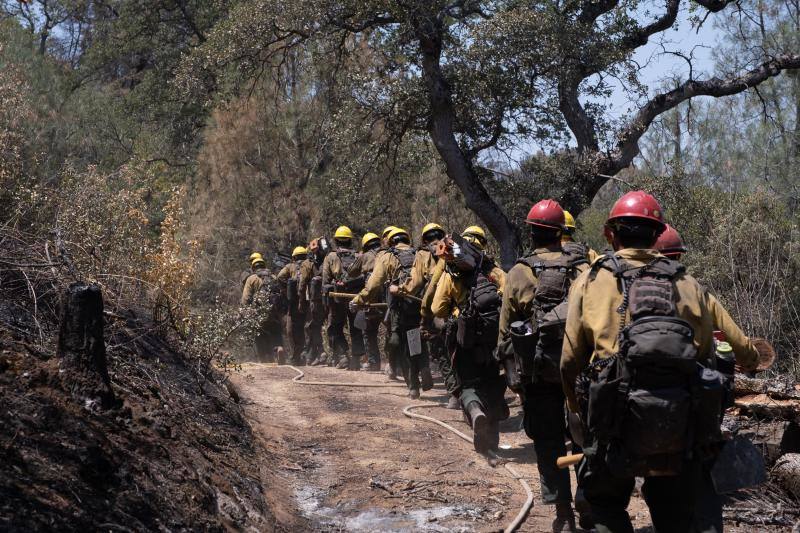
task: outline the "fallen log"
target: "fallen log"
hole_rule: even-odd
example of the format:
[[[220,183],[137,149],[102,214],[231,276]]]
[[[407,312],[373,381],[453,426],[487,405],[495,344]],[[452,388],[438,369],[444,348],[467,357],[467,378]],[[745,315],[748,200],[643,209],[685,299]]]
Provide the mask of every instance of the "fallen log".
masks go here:
[[[782,419],[791,421],[800,418],[800,400],[794,399],[776,399],[765,393],[737,397],[735,401],[736,406],[758,416],[773,419]]]
[[[792,494],[795,498],[800,499],[800,454],[796,453],[782,455],[776,462],[772,472],[774,477],[781,485],[785,489]]]
[[[800,385],[784,380],[768,380],[748,377],[742,374],[736,374],[734,382],[734,393],[738,396],[766,394],[775,399],[796,400],[800,400]]]

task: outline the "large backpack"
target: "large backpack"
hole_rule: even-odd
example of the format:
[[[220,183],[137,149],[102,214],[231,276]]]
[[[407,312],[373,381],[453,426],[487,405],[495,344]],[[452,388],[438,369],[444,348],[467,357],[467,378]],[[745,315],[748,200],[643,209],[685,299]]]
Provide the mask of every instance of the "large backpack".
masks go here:
[[[297,310],[299,306],[300,300],[302,300],[302,296],[299,292],[299,288],[301,273],[301,262],[294,262],[294,273],[287,279],[286,288],[286,296],[289,309],[293,310]]]
[[[716,371],[702,367],[698,361],[692,325],[677,316],[677,298],[676,279],[684,273],[684,267],[675,261],[659,257],[642,267],[633,267],[610,254],[594,264],[590,280],[594,279],[599,268],[607,268],[615,274],[622,288],[623,304],[616,310],[621,316],[618,353],[614,360],[605,364],[596,381],[589,386],[587,422],[591,432],[607,445],[606,460],[613,473],[621,476],[671,474],[678,473],[684,458],[719,440],[724,390],[724,377]],[[630,312],[631,323],[625,323]]]
[[[524,380],[530,379],[535,383],[540,382],[561,384],[560,364],[568,304],[567,299],[571,283],[577,274],[579,266],[587,263],[585,256],[563,253],[559,258],[547,260],[534,256],[529,256],[518,261],[529,267],[538,281],[533,302],[533,312],[527,327],[528,337],[520,350],[514,350],[521,359],[519,366]],[[513,330],[511,339],[515,340]]]
[[[254,273],[262,280],[262,285],[260,291],[266,294],[266,300],[270,306],[270,315],[282,314],[287,312],[288,308],[288,303],[285,295],[275,277],[266,269],[259,269]]]
[[[399,262],[399,267],[396,271],[392,280],[390,280],[390,284],[401,286],[411,277],[412,268],[416,254],[416,249],[413,248],[401,249],[394,247],[387,249],[387,252],[392,254]],[[409,299],[400,297],[395,298],[387,293],[386,297],[391,307],[398,312],[403,322],[411,324],[418,324],[420,319],[420,312],[419,303],[413,301]],[[420,296],[418,293],[411,296]]]
[[[364,276],[350,277],[348,273],[356,258],[356,254],[350,250],[337,250],[336,254],[340,261],[342,273],[340,279],[336,280],[340,283],[339,289],[343,292],[347,292],[352,293],[360,291],[364,286]]]
[[[491,261],[479,264],[478,269],[465,277],[463,282],[470,288],[465,307],[459,309],[459,315],[456,321],[456,341],[461,348],[475,348],[474,355],[484,357],[483,363],[488,361],[496,344],[499,330],[499,318],[502,299],[495,282],[490,279],[490,273],[494,265]]]

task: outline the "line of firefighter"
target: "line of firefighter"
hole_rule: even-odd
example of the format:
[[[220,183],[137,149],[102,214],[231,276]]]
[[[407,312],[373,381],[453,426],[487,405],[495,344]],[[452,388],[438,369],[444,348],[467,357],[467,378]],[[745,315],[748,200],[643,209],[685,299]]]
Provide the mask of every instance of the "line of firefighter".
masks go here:
[[[358,369],[366,347],[369,370],[381,368],[376,335],[382,319],[386,324],[389,373],[403,375],[413,399],[432,386],[428,355],[438,362],[450,399],[449,407],[462,409],[473,430],[475,451],[488,456],[499,448],[499,423],[510,416],[504,396],[507,386],[522,399],[524,432],[534,441],[543,502],[555,506],[554,532],[594,528],[600,532],[634,532],[627,509],[636,476],[645,478],[642,491],[657,532],[722,531],[722,506],[709,474],[722,441],[720,426],[732,386],[734,363],[744,370],[755,370],[760,354],[713,295],[688,274],[678,260],[686,250],[678,233],[664,221],[663,211],[655,198],[640,190],[623,195],[612,208],[603,231],[611,249],[601,255],[573,239],[575,219],[554,200],[538,201],[527,214],[533,248],[506,274],[485,251],[486,237],[481,227],[471,226],[460,235],[449,236],[438,223],[424,226],[419,250],[413,247],[408,231],[389,225],[381,235],[365,234],[360,255],[352,251],[353,232],[342,226],[335,231],[336,250],[326,253],[324,239],[314,239],[308,249],[295,248],[293,260],[277,277],[283,281],[298,277],[297,311],[288,311],[297,362],[326,363],[321,340],[325,293],[359,291],[348,303],[327,298],[329,342],[333,352],[327,360],[341,368]],[[576,469],[575,511],[568,470],[557,468],[557,458],[566,454],[566,438],[583,457]],[[353,344],[349,360],[343,328],[348,323]],[[301,319],[306,316],[304,350],[299,354]],[[728,341],[715,347],[714,332]],[[264,267],[263,258],[251,259],[255,268]],[[373,305],[388,303],[388,312]]]

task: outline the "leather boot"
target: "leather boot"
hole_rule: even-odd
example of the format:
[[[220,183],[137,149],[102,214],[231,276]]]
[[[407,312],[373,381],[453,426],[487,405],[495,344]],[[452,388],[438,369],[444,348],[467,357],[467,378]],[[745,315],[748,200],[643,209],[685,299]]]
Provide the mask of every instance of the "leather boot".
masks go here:
[[[480,403],[476,401],[472,401],[466,407],[466,411],[471,422],[473,430],[473,442],[475,451],[483,455],[487,454],[490,445],[491,437],[491,432],[490,423],[487,416],[486,416]]]
[[[409,389],[409,397],[414,400],[419,399],[420,395],[420,393],[418,389]]]
[[[423,391],[427,391],[432,389],[434,384],[432,375],[430,367],[423,367],[420,372],[421,374],[421,387]]]
[[[353,371],[359,371],[361,368],[361,357],[362,356],[358,355],[356,356],[352,356],[349,361],[349,366],[348,370]]]
[[[338,362],[335,366],[338,369],[347,369],[349,366],[349,359],[347,355],[343,355],[339,357]],[[333,364],[330,366],[334,366]]]
[[[566,532],[573,533],[577,533],[574,513],[571,504],[567,502],[556,503],[556,518],[553,522],[552,527],[553,533],[562,533]]]

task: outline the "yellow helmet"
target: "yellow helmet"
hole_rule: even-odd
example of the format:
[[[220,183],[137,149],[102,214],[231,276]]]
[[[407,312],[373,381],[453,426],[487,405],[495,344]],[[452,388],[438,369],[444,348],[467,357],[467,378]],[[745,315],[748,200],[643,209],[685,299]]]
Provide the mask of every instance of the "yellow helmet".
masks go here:
[[[467,235],[471,235],[476,236],[485,241],[486,237],[485,231],[480,227],[476,225],[467,227],[462,233],[462,236],[466,237]]]
[[[576,228],[576,223],[574,217],[566,210],[564,210],[564,217],[565,221],[564,225],[566,229],[571,230],[575,230]]]
[[[293,249],[292,256],[293,258],[299,256],[308,254],[308,251],[306,247],[300,246],[298,246]]]
[[[435,230],[439,230],[443,232],[444,232],[444,230],[439,224],[431,222],[431,223],[426,224],[422,229],[422,235],[423,235],[430,231]]]
[[[369,232],[362,236],[361,242],[362,246],[362,251],[366,245],[370,242],[375,240],[379,240],[380,238],[377,234]]]
[[[394,229],[390,231],[386,238],[390,241],[395,237],[399,235],[405,235],[410,238],[410,237],[409,233],[405,230],[401,228],[395,227]]]
[[[388,234],[393,230],[397,228],[391,224],[390,226],[388,226],[382,231],[381,238],[387,238]]]
[[[255,267],[258,265],[266,266],[266,262],[260,254],[259,255],[253,258],[250,263],[251,267]]]
[[[484,248],[484,244],[477,235],[469,233],[464,233],[462,236],[464,239],[481,250],[485,249]]]
[[[261,253],[257,252],[252,252],[249,257],[249,261],[252,263],[255,259],[263,259],[263,257]]]
[[[346,226],[339,226],[336,230],[334,236],[335,239],[353,239],[354,235],[350,228]]]

